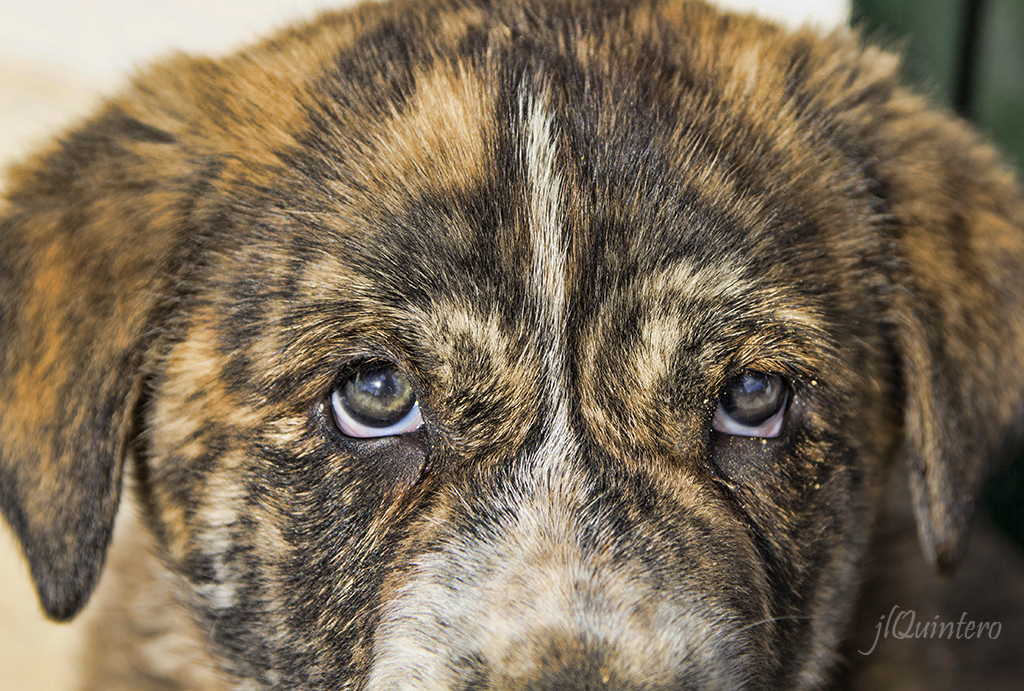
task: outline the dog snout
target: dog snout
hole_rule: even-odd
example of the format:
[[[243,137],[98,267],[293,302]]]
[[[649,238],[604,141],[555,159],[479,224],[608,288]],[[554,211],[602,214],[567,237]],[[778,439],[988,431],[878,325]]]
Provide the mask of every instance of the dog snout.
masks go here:
[[[416,688],[425,690],[486,689],[755,689],[770,627],[749,626],[766,616],[765,578],[752,554],[747,568],[736,557],[751,551],[744,535],[727,521],[708,521],[706,497],[690,497],[698,506],[638,478],[594,478],[591,462],[535,470],[520,472],[513,481],[498,484],[474,483],[476,495],[461,488],[458,501],[439,502],[449,513],[432,521],[450,528],[412,561],[390,590],[375,640],[375,662],[368,687],[372,691]]]

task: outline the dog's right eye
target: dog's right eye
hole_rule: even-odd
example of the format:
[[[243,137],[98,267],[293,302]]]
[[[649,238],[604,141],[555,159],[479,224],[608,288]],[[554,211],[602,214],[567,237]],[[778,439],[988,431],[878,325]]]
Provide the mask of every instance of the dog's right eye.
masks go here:
[[[404,434],[418,429],[423,423],[415,393],[407,377],[395,368],[387,366],[373,366],[356,371],[333,393],[331,399],[335,420],[341,432],[349,437],[362,438],[380,437]]]
[[[722,433],[731,435],[766,438],[776,437],[781,433],[789,396],[789,388],[781,376],[750,371],[742,374],[731,381],[721,396],[712,423],[713,428]]]

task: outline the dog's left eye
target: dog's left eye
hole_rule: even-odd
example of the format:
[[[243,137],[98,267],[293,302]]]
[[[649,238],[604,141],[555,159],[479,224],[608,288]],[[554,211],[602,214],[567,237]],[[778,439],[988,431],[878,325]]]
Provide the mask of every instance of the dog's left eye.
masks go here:
[[[398,435],[413,431],[422,426],[423,422],[416,397],[408,378],[397,369],[387,366],[375,366],[357,370],[333,393],[331,399],[335,419],[341,432],[349,437],[364,438]]]
[[[720,432],[731,435],[766,438],[776,437],[781,433],[789,396],[789,390],[784,379],[780,376],[755,372],[745,372],[731,381],[721,396],[712,423],[713,428]]]

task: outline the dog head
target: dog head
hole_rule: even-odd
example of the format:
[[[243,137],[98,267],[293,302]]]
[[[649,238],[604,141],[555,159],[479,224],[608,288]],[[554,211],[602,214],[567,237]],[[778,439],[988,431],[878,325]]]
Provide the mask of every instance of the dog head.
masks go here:
[[[145,73],[95,117],[13,172],[0,227],[0,505],[24,547],[44,608],[53,618],[69,619],[86,603],[103,565],[126,466],[161,558],[224,672],[263,688],[591,688],[804,688],[826,678],[847,620],[884,480],[894,461],[907,459],[922,550],[941,569],[956,565],[979,482],[1020,422],[1024,374],[1024,209],[1011,176],[969,130],[897,85],[895,58],[841,35],[792,34],[697,3],[401,2],[327,16],[221,61],[178,57]]]

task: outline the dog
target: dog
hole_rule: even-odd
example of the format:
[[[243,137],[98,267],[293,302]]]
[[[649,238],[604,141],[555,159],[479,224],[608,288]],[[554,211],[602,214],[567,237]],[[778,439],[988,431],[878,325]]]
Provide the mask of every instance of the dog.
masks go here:
[[[1018,448],[1024,415],[1024,203],[1013,173],[974,131],[899,84],[899,59],[850,33],[791,32],[696,1],[396,0],[324,16],[220,60],[176,56],[145,71],[93,116],[11,171],[0,226],[0,507],[24,551],[45,614],[62,621],[78,615],[103,575],[82,684],[87,689],[573,690],[901,688],[1012,688],[1020,677],[1024,571],[1017,556],[983,532],[954,582],[933,579],[962,562],[977,498],[990,471]]]

